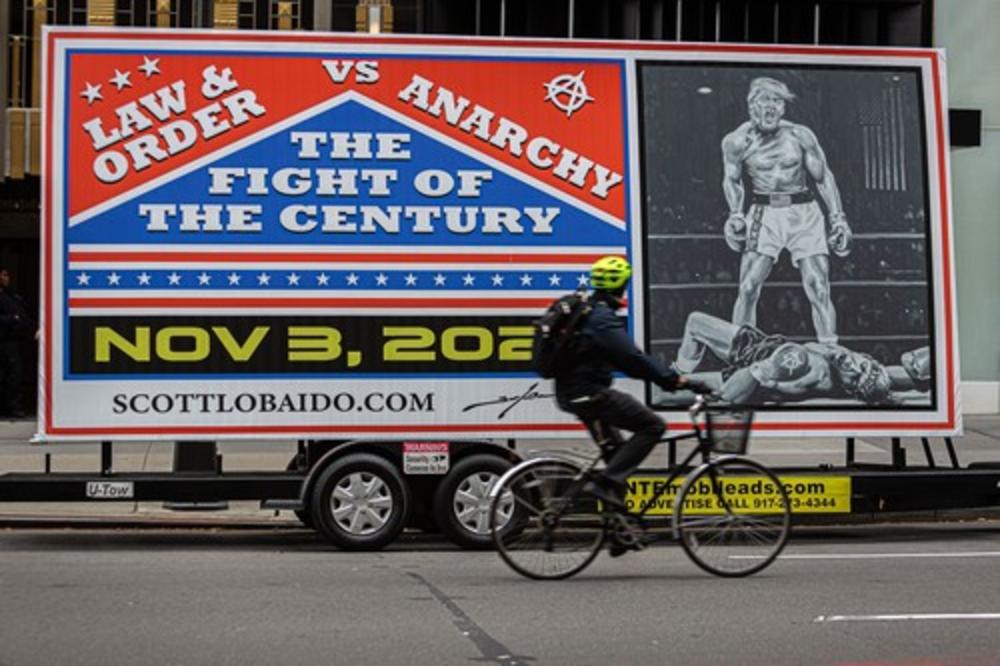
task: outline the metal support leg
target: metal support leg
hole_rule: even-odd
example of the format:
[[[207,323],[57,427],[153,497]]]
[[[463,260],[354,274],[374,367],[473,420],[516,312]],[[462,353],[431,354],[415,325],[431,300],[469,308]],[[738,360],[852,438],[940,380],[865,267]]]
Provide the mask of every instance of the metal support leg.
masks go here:
[[[846,440],[846,466],[850,467],[854,466],[855,462],[855,438],[849,436]]]
[[[959,461],[951,437],[945,437],[944,441],[946,445],[946,449],[948,453],[952,467],[956,469],[960,468]]]
[[[108,441],[101,441],[101,475],[106,476],[112,474],[113,470],[113,463],[112,442]]]
[[[895,437],[891,439],[892,446],[891,450],[892,456],[892,466],[897,469],[903,469],[906,465],[906,452],[901,443],[901,438]]]
[[[192,441],[190,442],[174,442],[174,449],[173,471],[177,473],[212,475],[216,476],[221,475],[223,462],[221,453],[219,453],[217,444],[213,441]],[[224,499],[209,501],[167,501],[163,503],[164,508],[181,511],[207,510],[206,511],[224,510],[228,508],[228,501]]]
[[[302,469],[308,469],[311,462],[309,458],[307,440],[297,440],[297,468]]]
[[[929,443],[928,438],[922,436],[921,440],[926,459],[929,467],[934,469],[936,466],[935,462]]]

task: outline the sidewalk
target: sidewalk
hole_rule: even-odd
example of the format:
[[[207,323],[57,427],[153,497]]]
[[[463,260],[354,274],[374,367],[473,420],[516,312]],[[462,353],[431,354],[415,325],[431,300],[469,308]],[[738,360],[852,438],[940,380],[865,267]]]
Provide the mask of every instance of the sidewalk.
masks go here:
[[[231,501],[227,511],[178,512],[165,509],[160,502],[0,503],[0,526],[53,526],[69,524],[182,526],[271,527],[299,526],[299,522],[290,511],[261,510],[258,501]],[[49,453],[52,472],[96,472],[100,467],[100,445],[96,443],[32,444],[27,442],[35,432],[35,420],[0,421],[0,473],[44,471],[45,455]],[[773,439],[755,438],[752,442],[752,456],[773,467],[842,467],[846,460],[846,444],[842,439],[795,438]],[[225,471],[283,471],[296,452],[296,441],[224,442],[219,445]],[[1000,463],[1000,415],[966,416],[964,436],[953,440],[961,467],[978,462]],[[116,472],[169,471],[173,466],[173,445],[168,442],[115,443],[113,464]],[[891,459],[889,438],[858,438],[855,444],[855,461],[861,463],[888,463]],[[523,454],[534,449],[573,448],[588,452],[593,446],[586,440],[519,440],[517,449]],[[908,463],[918,466],[927,464],[919,438],[904,438]],[[946,468],[950,463],[943,440],[934,437],[930,442],[936,465]]]

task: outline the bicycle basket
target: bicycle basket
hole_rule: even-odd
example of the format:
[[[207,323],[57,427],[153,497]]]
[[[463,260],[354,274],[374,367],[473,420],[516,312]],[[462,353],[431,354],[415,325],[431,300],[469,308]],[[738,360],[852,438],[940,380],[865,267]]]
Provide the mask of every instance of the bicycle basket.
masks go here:
[[[754,414],[752,409],[722,409],[716,408],[706,410],[706,430],[710,445],[713,451],[733,454],[744,454],[748,448],[749,434]]]

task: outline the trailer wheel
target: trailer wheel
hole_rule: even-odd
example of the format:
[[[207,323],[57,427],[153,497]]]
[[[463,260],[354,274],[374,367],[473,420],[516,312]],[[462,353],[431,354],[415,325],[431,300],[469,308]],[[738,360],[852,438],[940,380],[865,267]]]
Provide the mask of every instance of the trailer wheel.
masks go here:
[[[452,468],[437,488],[434,498],[434,516],[439,527],[455,544],[470,549],[487,549],[493,546],[490,528],[490,490],[503,474],[512,467],[512,463],[496,455],[476,454],[463,459]],[[513,498],[509,509],[513,512]]]
[[[360,453],[347,456],[333,463],[321,473],[314,487],[311,504],[313,523],[323,536],[338,547],[348,550],[378,550],[392,542],[402,532],[410,503],[409,489],[398,470],[389,462],[378,456]]]

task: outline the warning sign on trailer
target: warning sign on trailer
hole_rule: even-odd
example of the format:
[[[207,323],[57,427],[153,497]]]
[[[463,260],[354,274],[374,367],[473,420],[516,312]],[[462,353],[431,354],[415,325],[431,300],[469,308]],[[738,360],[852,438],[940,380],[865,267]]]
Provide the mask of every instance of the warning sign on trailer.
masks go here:
[[[403,453],[404,473],[418,475],[439,475],[447,473],[450,465],[449,446],[447,442],[403,442]]]

